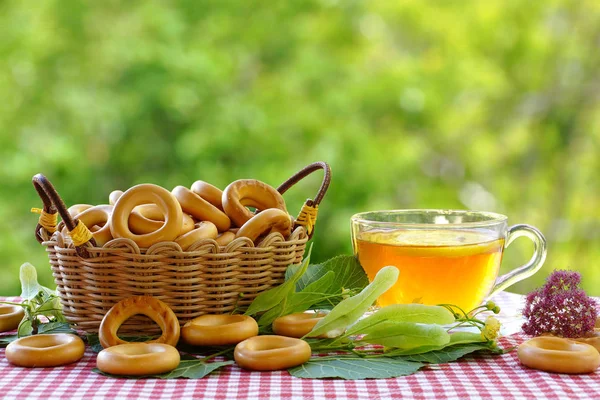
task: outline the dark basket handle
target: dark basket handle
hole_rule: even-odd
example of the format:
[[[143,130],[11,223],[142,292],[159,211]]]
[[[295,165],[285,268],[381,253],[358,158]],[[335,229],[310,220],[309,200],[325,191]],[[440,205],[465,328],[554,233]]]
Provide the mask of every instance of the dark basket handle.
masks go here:
[[[311,207],[316,209],[321,202],[329,187],[331,180],[331,168],[326,162],[318,161],[310,164],[299,171],[280,185],[277,189],[282,195],[289,189],[301,180],[312,173],[320,169],[324,170],[324,175],[323,180],[314,199],[306,199],[305,206]],[[311,230],[308,234],[310,239],[313,235],[314,231]]]
[[[78,220],[71,217],[62,199],[50,181],[43,174],[36,174],[32,180],[33,185],[43,202],[44,206],[43,211],[53,214],[58,212],[70,233],[77,226]],[[89,258],[89,253],[85,245],[76,246],[76,250],[78,255],[84,258]],[[40,229],[43,227],[38,223],[36,226],[35,236],[38,242],[42,243],[43,239],[40,235]],[[91,238],[88,243],[95,247],[96,245],[95,239]]]

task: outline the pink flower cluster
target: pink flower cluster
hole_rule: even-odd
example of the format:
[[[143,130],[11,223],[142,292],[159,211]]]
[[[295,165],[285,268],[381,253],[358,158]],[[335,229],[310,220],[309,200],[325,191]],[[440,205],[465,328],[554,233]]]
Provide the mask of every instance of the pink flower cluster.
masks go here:
[[[581,275],[576,271],[555,270],[548,278],[544,286],[533,291],[527,295],[525,307],[523,313],[527,320],[522,327],[523,332],[529,335],[536,336],[546,333],[550,333],[557,336],[572,338],[582,337],[593,330],[598,313],[596,301],[588,296],[579,286]]]

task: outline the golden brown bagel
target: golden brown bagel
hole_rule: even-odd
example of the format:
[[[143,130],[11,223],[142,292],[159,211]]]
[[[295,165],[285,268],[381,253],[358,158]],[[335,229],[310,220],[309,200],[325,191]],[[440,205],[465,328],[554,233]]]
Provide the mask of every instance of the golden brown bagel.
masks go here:
[[[181,331],[181,336],[183,341],[189,344],[199,346],[208,346],[231,345],[236,344],[250,337],[258,335],[258,324],[253,318],[243,315],[233,315],[227,314],[217,315],[205,314],[190,321],[185,324]]]
[[[210,203],[214,206],[223,211],[222,200],[222,191],[216,187],[202,180],[198,180],[193,183],[190,189],[202,198]]]
[[[227,245],[236,238],[236,234],[237,230],[235,232],[231,230],[229,230],[220,234],[215,240],[220,246],[225,246]]]
[[[269,371],[287,369],[302,364],[310,359],[311,353],[311,349],[307,342],[300,339],[274,335],[265,335],[261,336],[255,336],[241,342],[235,347],[234,354],[234,359],[239,366],[245,369],[260,371]]]
[[[272,208],[277,208],[287,213],[284,199],[279,192],[270,186],[260,181],[253,179],[241,179],[233,182],[226,187],[223,192],[222,201],[223,209],[236,226],[240,227],[253,217],[254,213],[245,207],[252,207],[260,211]]]
[[[58,333],[60,334],[40,334],[23,337],[13,342],[9,343],[6,348],[5,355],[8,361],[12,364],[23,367],[54,367],[69,364],[77,361],[84,356],[85,346],[81,338],[72,334]]]
[[[86,204],[76,204],[70,207],[67,210],[71,216],[74,217],[84,211],[95,206],[87,204]]]
[[[133,240],[140,248],[147,248],[158,242],[167,241],[172,241],[180,234],[183,222],[183,213],[181,207],[178,202],[170,192],[159,186],[151,184],[141,184],[133,187],[124,192],[118,200],[114,207],[110,222],[110,229],[114,238],[127,238]],[[156,204],[163,211],[165,222],[161,228],[153,232],[145,234],[136,234],[131,231],[129,227],[129,217],[134,208],[141,204],[148,204],[150,203]]]
[[[87,209],[73,217],[77,220],[80,220],[89,230],[95,225],[101,226],[101,228],[91,234],[99,247],[103,246],[104,244],[113,239],[109,223],[113,209],[113,206],[109,205],[98,205]]]
[[[196,224],[197,228],[193,230],[182,235],[175,239],[175,242],[179,244],[184,252],[186,251],[191,245],[200,240],[205,239],[213,239],[217,238],[218,232],[216,226],[212,222],[207,221]]]
[[[595,328],[594,332],[592,333],[588,336],[574,339],[575,341],[588,344],[594,347],[600,354],[600,328]]]
[[[273,325],[272,323],[273,332],[278,335],[297,338],[301,338],[310,333],[316,324],[326,316],[322,313],[309,313],[299,312],[280,317],[274,320]]]
[[[600,354],[593,346],[568,339],[549,336],[544,336],[531,339],[519,345],[517,353],[521,363],[530,368],[551,372],[573,374],[590,373],[597,369],[600,364]]]
[[[132,232],[136,234],[145,234],[153,232],[161,228],[164,224],[164,215],[156,204],[144,204],[135,207],[129,217],[128,223]],[[183,213],[183,221],[180,235],[186,234],[194,229],[194,221],[192,217],[185,213]]]
[[[176,368],[180,362],[180,357],[179,353],[175,347],[162,343],[129,343],[114,346],[104,349],[98,354],[96,362],[98,369],[106,373],[117,375],[135,376],[146,375],[154,375],[168,372]]]
[[[182,186],[176,186],[172,192],[179,202],[183,210],[198,220],[203,221],[210,221],[217,227],[218,231],[225,231],[229,229],[231,222],[228,216],[217,208],[190,190]]]
[[[254,216],[241,227],[236,234],[236,238],[243,237],[249,237],[255,244],[258,238],[273,232],[280,232],[285,239],[290,235],[292,226],[291,218],[287,212],[275,208],[271,208],[260,212],[260,213]]]
[[[118,199],[124,192],[120,190],[113,190],[109,195],[109,204],[114,206],[116,203]]]
[[[105,348],[121,344],[129,343],[118,337],[117,333],[120,327],[126,320],[135,315],[140,314],[146,315],[158,324],[162,331],[161,337],[146,343],[165,343],[175,347],[180,337],[180,326],[177,317],[168,305],[158,299],[151,296],[134,296],[120,301],[111,308],[104,317],[99,328],[99,338],[101,345]]]
[[[0,332],[4,332],[9,331],[16,329],[22,320],[24,316],[24,312],[23,308],[19,306],[13,305],[0,304]]]

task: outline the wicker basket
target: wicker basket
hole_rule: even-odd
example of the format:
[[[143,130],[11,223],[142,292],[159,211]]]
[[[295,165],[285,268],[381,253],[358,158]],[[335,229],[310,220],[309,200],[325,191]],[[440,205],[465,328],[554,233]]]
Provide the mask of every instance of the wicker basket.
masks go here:
[[[106,312],[118,301],[134,295],[153,295],[166,303],[173,309],[181,324],[203,314],[223,314],[245,309],[258,294],[283,282],[286,267],[301,262],[307,242],[311,236],[317,209],[330,183],[330,168],[325,162],[318,162],[308,165],[276,189],[282,194],[304,177],[320,169],[324,169],[324,179],[314,200],[308,199],[296,221],[292,234],[287,239],[278,233],[272,233],[256,246],[248,238],[238,238],[222,248],[212,239],[199,240],[184,252],[176,242],[160,242],[147,249],[140,249],[132,240],[121,238],[112,240],[100,248],[89,242],[81,246],[73,246],[69,236],[65,236],[41,218],[36,228],[36,238],[46,249],[66,320],[87,333],[96,332]],[[54,216],[57,212],[70,232],[78,224],[69,214],[62,200],[50,182],[42,174],[33,177],[33,183],[44,204],[43,214]],[[158,331],[157,325],[145,316],[135,316],[124,324],[119,333],[134,334],[151,334]]]

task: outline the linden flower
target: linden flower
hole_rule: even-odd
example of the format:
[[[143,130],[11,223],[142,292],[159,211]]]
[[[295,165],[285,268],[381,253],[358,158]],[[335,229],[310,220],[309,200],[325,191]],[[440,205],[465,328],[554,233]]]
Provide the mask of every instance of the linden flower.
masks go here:
[[[583,337],[589,332],[593,331],[598,312],[595,300],[587,296],[585,292],[578,287],[582,276],[576,271],[555,270],[548,278],[543,287],[535,290],[527,295],[523,314],[527,321],[523,324],[522,329],[528,335],[537,336],[546,333],[569,338]]]
[[[493,316],[488,316],[486,319],[484,328],[481,332],[483,339],[488,340],[494,340],[498,335],[501,325],[500,321]]]

